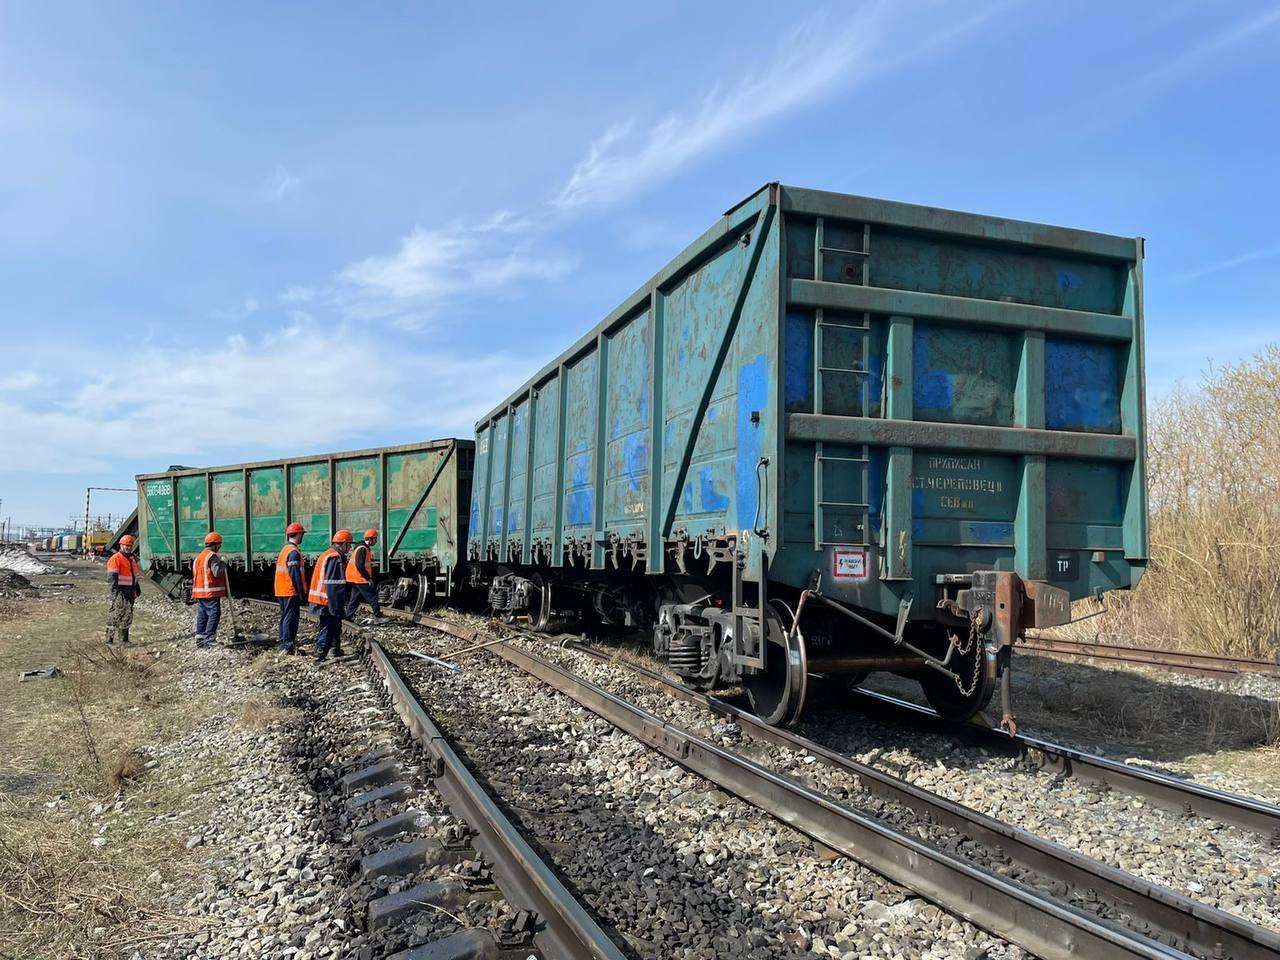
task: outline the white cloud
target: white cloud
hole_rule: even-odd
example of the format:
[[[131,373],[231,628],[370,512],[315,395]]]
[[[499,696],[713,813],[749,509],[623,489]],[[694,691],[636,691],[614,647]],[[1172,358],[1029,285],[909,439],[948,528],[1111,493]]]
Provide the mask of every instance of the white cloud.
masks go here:
[[[24,370],[10,373],[0,378],[0,392],[22,392],[31,390],[42,382],[40,375],[31,370]]]
[[[51,375],[42,379],[50,386],[38,396],[0,399],[0,446],[22,454],[0,460],[0,472],[80,473],[118,468],[118,463],[145,464],[144,469],[162,469],[171,462],[214,463],[337,449],[392,426],[406,433],[397,442],[471,433],[475,419],[526,378],[528,360],[501,354],[461,357],[445,351],[417,357],[386,343],[385,339],[340,328],[328,331],[309,323],[298,323],[260,338],[233,336],[206,347],[147,349],[113,358],[99,357],[98,370],[144,371],[146,376],[108,373],[74,390]],[[422,384],[431,384],[430,396],[407,404],[406,398],[422,396]]]
[[[311,287],[303,285],[294,285],[287,288],[280,296],[280,300],[285,303],[295,304],[298,303],[307,303],[313,300],[316,295],[316,291]]]
[[[302,183],[301,179],[294,175],[283,165],[277,165],[275,172],[268,180],[266,188],[268,194],[277,201],[282,199],[299,189]]]
[[[763,70],[740,77],[733,85],[709,89],[691,108],[673,110],[647,126],[633,118],[610,126],[591,145],[553,201],[560,209],[572,209],[620,201],[670,176],[697,159],[755,131],[771,119],[863,81],[873,73],[901,65],[905,58],[896,57],[889,36],[909,5],[874,2],[834,15],[811,19],[794,30]],[[975,17],[938,19],[956,26],[942,34],[921,23],[914,24],[916,36],[911,44],[899,36],[897,41],[914,54],[939,39],[949,39],[994,12],[990,7]]]
[[[1221,54],[1234,48],[1267,31],[1280,26],[1280,4],[1252,17],[1235,21],[1225,28],[1204,38],[1199,42],[1177,54],[1159,67],[1147,73],[1142,79],[1144,83],[1156,85],[1177,80],[1198,69],[1202,68]]]
[[[472,225],[458,223],[434,229],[417,227],[401,240],[399,249],[389,254],[372,256],[345,267],[339,275],[340,286],[335,298],[350,316],[362,318],[391,318],[402,328],[417,328],[431,318],[449,298],[461,296],[513,295],[528,282],[554,280],[564,277],[574,268],[575,260],[560,251],[539,249],[539,237],[530,223],[507,211],[502,211]]]
[[[1280,245],[1256,250],[1234,257],[1177,273],[1169,277],[1169,282],[1180,283],[1227,271],[1246,264],[1280,258]]]

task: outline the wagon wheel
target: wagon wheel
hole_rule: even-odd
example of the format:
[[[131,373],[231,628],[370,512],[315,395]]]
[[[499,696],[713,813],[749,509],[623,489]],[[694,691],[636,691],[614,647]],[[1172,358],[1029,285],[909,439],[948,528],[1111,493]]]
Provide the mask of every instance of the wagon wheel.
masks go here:
[[[766,616],[766,665],[763,671],[746,678],[745,684],[752,709],[766,723],[777,726],[788,726],[796,723],[804,708],[808,688],[806,647],[803,637],[798,630],[791,632],[795,617],[790,607],[780,600],[773,600]]]
[[[952,666],[960,680],[929,670],[920,677],[921,689],[930,705],[944,719],[960,722],[967,721],[985,709],[992,697],[996,686],[994,665],[986,663],[988,656],[986,645],[979,639],[975,639],[968,651],[960,653],[952,662]]]
[[[540,574],[535,574],[533,579],[538,591],[539,600],[538,611],[532,619],[531,627],[535,632],[544,633],[549,632],[552,607],[552,587],[550,581]]]

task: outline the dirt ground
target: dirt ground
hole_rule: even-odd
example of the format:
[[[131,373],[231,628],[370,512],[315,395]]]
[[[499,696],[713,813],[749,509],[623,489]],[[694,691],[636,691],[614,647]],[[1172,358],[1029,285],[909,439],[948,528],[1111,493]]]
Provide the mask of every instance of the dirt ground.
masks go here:
[[[184,847],[187,819],[204,817],[197,794],[218,779],[217,769],[203,769],[193,781],[151,775],[154,751],[194,730],[218,705],[179,691],[182,647],[174,647],[175,634],[186,636],[187,611],[160,599],[154,586],[144,585],[145,596],[138,606],[130,647],[109,648],[102,642],[107,600],[103,566],[75,560],[69,572],[32,576],[38,596],[0,599],[0,831],[0,956],[15,959],[126,956],[142,930],[178,929],[189,923],[164,905],[179,903],[190,881],[193,858]],[[18,682],[21,672],[56,667],[61,675]]]

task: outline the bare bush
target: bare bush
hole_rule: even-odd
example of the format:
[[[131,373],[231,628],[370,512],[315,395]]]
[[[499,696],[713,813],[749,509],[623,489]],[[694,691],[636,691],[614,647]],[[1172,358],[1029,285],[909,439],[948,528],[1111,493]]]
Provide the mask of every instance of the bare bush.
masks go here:
[[[1104,634],[1117,634],[1142,644],[1205,650],[1224,655],[1273,658],[1280,654],[1280,345],[1271,344],[1245,362],[1207,371],[1197,389],[1178,388],[1150,409],[1148,420],[1148,473],[1151,555],[1148,571],[1134,593],[1121,597],[1102,621],[1088,622]]]

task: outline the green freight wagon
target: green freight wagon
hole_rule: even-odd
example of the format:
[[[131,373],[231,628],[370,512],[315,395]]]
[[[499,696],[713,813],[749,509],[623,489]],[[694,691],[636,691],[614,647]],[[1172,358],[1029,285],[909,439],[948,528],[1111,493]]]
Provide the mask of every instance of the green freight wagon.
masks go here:
[[[544,623],[557,611],[652,627],[655,652],[700,686],[744,682],[759,714],[774,723],[798,717],[813,676],[828,690],[879,669],[918,679],[935,708],[952,717],[969,717],[988,702],[1024,629],[1064,623],[1074,601],[1135,585],[1147,561],[1143,403],[1143,240],[770,183],[738,205],[590,331],[479,422],[468,553],[488,581],[491,606]]]
[[[223,536],[222,554],[250,587],[268,583],[290,522],[301,522],[307,530],[301,548],[312,559],[328,548],[333,533],[346,527],[358,538],[370,527],[380,532],[375,557],[384,576],[411,577],[418,597],[451,594],[466,534],[474,445],[471,440],[445,439],[390,447],[196,469],[185,468],[137,476],[141,564],[169,588],[189,579],[192,560],[202,550],[205,534],[215,530]]]

